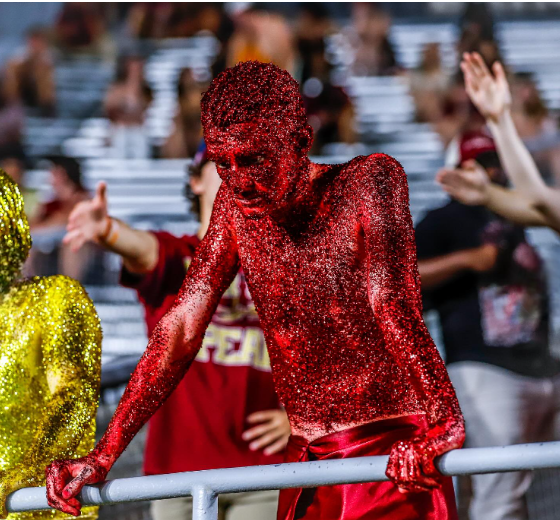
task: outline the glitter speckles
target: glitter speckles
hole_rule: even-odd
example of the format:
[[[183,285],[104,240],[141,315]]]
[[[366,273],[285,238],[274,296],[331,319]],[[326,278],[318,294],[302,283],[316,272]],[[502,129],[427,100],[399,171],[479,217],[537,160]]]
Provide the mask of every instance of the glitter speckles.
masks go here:
[[[75,457],[86,453],[94,446],[95,418],[99,393],[101,338],[100,324],[92,303],[83,289],[78,283],[65,277],[36,278],[15,282],[30,247],[29,231],[20,194],[12,180],[0,170],[0,223],[2,234],[0,241],[1,264],[0,271],[0,452],[1,491],[7,493],[22,487],[45,485],[45,468],[53,459]],[[67,518],[68,516],[56,511],[37,511],[9,515],[8,519],[21,520]],[[97,518],[97,508],[85,508],[85,518],[92,519]]]

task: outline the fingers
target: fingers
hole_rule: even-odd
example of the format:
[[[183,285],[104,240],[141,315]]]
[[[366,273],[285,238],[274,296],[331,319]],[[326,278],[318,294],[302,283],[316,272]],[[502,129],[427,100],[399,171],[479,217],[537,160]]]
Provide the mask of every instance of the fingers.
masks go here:
[[[107,189],[107,185],[105,181],[100,181],[97,186],[95,197],[97,205],[99,205],[102,207],[106,208],[107,206],[107,198],[106,193]]]
[[[286,448],[289,439],[289,435],[285,435],[267,447],[263,451],[265,455],[272,455],[278,453],[282,451]]]
[[[246,431],[242,435],[242,439],[246,441],[250,441],[263,435],[277,428],[277,427],[271,420],[269,422],[256,426]]]
[[[46,478],[47,500],[49,506],[74,516],[79,516],[81,507],[80,503],[76,499],[64,500],[62,497],[62,491],[68,478],[70,478],[70,474],[66,466],[61,465],[59,462],[54,462],[47,468],[46,472],[47,480]]]
[[[62,492],[62,497],[67,500],[76,496],[81,490],[84,486],[89,480],[93,473],[92,468],[87,465],[80,470],[79,474],[72,479],[64,488]]]
[[[62,244],[69,245],[72,251],[76,252],[83,246],[86,241],[86,239],[80,229],[76,229],[68,232],[63,238]]]
[[[274,430],[258,438],[249,445],[249,450],[256,451],[263,448],[267,447],[283,436],[282,432],[278,430]]]
[[[251,424],[258,423],[270,420],[276,417],[279,413],[283,413],[280,410],[273,409],[269,410],[264,410],[252,413],[246,418],[247,422]]]

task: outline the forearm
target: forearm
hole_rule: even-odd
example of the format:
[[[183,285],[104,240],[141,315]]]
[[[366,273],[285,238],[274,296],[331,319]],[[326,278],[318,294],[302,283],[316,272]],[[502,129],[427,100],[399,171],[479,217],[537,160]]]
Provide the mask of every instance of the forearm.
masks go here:
[[[454,276],[468,268],[467,251],[458,251],[447,255],[425,260],[418,261],[418,268],[421,279],[421,284],[423,289],[430,289],[439,285],[453,278]]]
[[[547,225],[547,218],[535,204],[533,200],[529,197],[517,190],[511,190],[494,184],[490,184],[487,189],[486,207],[495,213],[517,224],[524,226],[543,226]]]
[[[487,122],[496,143],[496,148],[502,164],[515,189],[522,191],[525,195],[536,198],[540,197],[546,186],[534,161],[527,148],[519,135],[512,118],[510,110],[506,108],[500,116],[494,119],[490,117]]]
[[[194,358],[202,343],[203,335],[202,329],[196,335],[189,331],[182,313],[171,310],[159,323],[152,335],[145,353],[139,362],[130,380],[106,432],[96,447],[93,453],[102,465],[109,469],[141,428],[163,403],[180,382]]]
[[[140,274],[148,272],[152,270],[157,262],[159,250],[158,242],[153,233],[141,230],[133,229],[125,223],[119,220],[111,219],[110,228],[105,237],[100,238],[100,244],[105,248],[117,254],[123,258],[123,262],[126,268],[131,272]]]

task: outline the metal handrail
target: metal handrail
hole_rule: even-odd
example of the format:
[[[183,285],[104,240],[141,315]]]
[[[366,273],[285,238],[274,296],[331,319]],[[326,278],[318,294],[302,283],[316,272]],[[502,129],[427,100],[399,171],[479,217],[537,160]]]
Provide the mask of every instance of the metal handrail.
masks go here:
[[[388,456],[375,456],[345,459],[221,469],[119,479],[92,486],[85,486],[79,498],[83,505],[102,505],[147,500],[154,500],[193,495],[193,520],[214,520],[218,518],[217,500],[218,494],[300,487],[312,487],[388,480],[385,474]],[[560,442],[548,442],[500,447],[478,448],[454,450],[440,457],[436,463],[439,470],[445,475],[479,474],[560,467]],[[7,500],[8,512],[20,512],[33,510],[48,509],[44,487],[21,489],[10,494]]]

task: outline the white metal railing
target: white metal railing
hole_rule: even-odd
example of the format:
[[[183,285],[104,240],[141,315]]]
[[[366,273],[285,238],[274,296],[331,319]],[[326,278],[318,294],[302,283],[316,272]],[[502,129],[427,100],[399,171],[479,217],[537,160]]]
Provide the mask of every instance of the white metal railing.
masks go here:
[[[147,500],[156,500],[184,496],[193,496],[193,520],[216,520],[218,516],[218,494],[226,493],[304,487],[312,487],[388,480],[385,474],[388,457],[383,456],[357,458],[211,470],[119,479],[84,488],[80,496],[81,503],[85,505],[100,505]],[[503,472],[560,467],[560,442],[550,442],[499,447],[477,448],[451,451],[438,459],[437,468],[445,475],[459,475]],[[8,512],[19,512],[44,509],[49,509],[44,488],[26,488],[13,492],[7,499]]]

